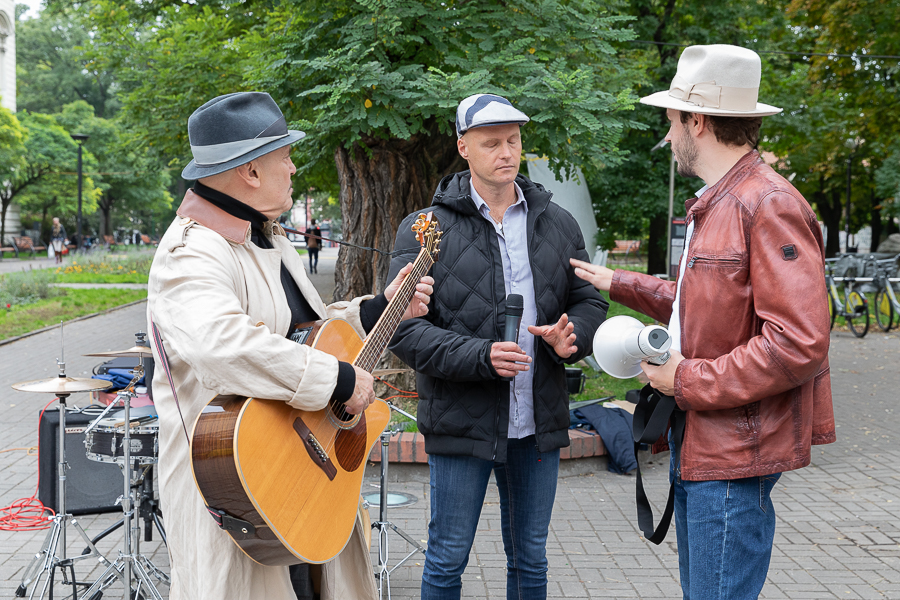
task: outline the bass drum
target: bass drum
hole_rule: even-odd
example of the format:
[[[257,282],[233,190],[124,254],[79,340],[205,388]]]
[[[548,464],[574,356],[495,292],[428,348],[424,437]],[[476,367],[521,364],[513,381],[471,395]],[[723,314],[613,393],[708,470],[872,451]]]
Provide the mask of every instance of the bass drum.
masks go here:
[[[125,433],[123,421],[119,417],[103,418],[85,437],[86,458],[94,461],[108,463],[124,463],[124,443]],[[130,441],[131,460],[134,464],[145,465],[156,464],[158,460],[158,419],[154,419],[131,426]]]

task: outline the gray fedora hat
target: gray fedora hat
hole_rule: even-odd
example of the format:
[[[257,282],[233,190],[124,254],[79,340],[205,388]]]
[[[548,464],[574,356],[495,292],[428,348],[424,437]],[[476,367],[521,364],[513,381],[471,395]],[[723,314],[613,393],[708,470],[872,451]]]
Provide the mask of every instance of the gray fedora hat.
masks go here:
[[[188,121],[188,131],[193,159],[182,172],[182,177],[190,181],[218,174],[249,162],[263,155],[302,139],[306,135],[302,131],[288,130],[284,115],[269,94],[262,92],[241,92],[220,96],[205,103],[192,114]]]

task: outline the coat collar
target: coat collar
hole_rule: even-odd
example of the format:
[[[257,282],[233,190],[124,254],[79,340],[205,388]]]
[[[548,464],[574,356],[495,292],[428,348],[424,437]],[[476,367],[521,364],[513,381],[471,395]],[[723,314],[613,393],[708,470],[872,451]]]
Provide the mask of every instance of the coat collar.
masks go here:
[[[245,243],[249,236],[251,223],[233,216],[209,202],[189,189],[177,211],[178,216],[189,218],[203,226],[216,232],[230,242],[241,245]]]
[[[754,149],[743,155],[720,180],[706,190],[700,198],[695,197],[687,200],[685,204],[687,211],[696,213],[706,211],[714,205],[738,183],[743,180],[749,170],[762,162],[759,152]]]
[[[431,205],[443,205],[459,213],[471,215],[479,215],[478,210],[470,195],[470,170],[461,172],[446,176],[439,184]],[[529,214],[540,214],[548,205],[552,196],[542,185],[535,183],[520,173],[516,177],[515,182],[522,191],[528,207]]]

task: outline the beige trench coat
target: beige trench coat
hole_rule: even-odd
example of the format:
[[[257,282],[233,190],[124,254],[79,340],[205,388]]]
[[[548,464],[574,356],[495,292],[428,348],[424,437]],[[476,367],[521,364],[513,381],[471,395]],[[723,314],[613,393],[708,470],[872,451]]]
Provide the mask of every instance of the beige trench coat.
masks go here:
[[[325,306],[309,280],[298,254],[284,235],[271,235],[275,249],[262,249],[249,242],[249,223],[226,214],[189,191],[175,221],[161,240],[149,274],[148,311],[163,337],[187,432],[207,402],[220,392],[286,401],[298,409],[317,410],[326,406],[336,384],[339,363],[334,357],[286,339],[291,313],[280,281],[280,266],[283,260],[308,302],[321,317],[343,317],[362,333],[358,305],[364,298]],[[159,482],[172,573],[171,600],[294,600],[287,567],[267,567],[250,560],[208,514],[193,478],[185,432],[163,369],[158,366],[152,384],[160,421]],[[344,552],[323,567],[322,599],[363,600],[376,597],[372,567],[359,520]],[[154,346],[156,365],[161,365],[159,354]]]

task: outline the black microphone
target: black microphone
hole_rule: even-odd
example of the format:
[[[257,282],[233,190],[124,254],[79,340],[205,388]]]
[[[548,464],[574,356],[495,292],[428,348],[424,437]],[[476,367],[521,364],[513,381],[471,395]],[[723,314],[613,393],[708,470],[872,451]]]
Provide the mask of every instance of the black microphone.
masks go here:
[[[518,342],[519,329],[524,309],[523,298],[520,294],[508,294],[506,301],[505,324],[504,336],[502,341]]]

